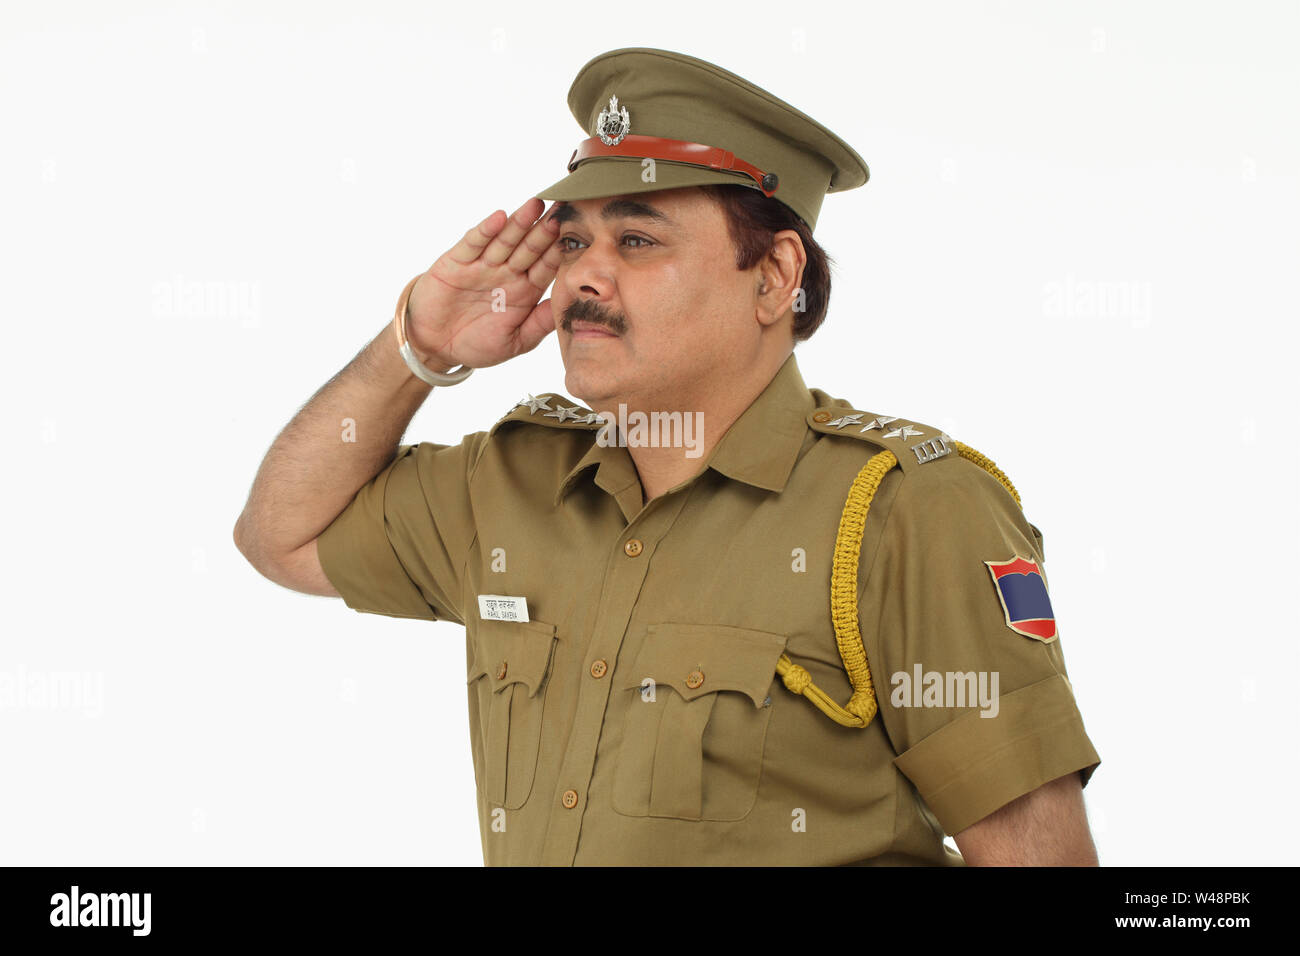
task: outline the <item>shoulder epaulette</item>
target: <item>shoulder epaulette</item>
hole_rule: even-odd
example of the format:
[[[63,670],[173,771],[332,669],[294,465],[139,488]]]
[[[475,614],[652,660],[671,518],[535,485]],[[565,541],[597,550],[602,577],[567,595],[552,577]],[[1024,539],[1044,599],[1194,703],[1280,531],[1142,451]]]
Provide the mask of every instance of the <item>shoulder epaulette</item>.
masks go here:
[[[905,473],[914,468],[950,455],[957,450],[958,444],[941,429],[924,423],[887,415],[878,415],[845,407],[823,405],[810,412],[807,417],[809,427],[819,432],[853,438],[892,452]]]
[[[572,404],[562,395],[555,393],[544,393],[539,396],[528,394],[495,423],[489,431],[489,436],[506,422],[521,421],[553,427],[588,429],[601,427],[606,421],[598,413],[576,404]]]

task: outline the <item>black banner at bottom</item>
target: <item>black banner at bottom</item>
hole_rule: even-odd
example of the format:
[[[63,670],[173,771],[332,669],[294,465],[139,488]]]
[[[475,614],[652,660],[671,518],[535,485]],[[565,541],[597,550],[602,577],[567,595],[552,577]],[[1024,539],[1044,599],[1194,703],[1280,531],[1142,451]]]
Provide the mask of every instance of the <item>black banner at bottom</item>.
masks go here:
[[[56,943],[68,936],[78,944],[148,946],[148,940],[218,945],[284,940],[299,944],[437,944],[466,933],[493,938],[499,946],[508,940],[639,947],[670,940],[686,946],[737,943],[751,935],[770,944],[786,937],[812,944],[857,936],[869,948],[894,939],[917,946],[963,942],[976,946],[1022,938],[1041,941],[1108,937],[1234,945],[1259,928],[1280,930],[1291,868],[921,869],[698,869],[463,870],[399,868],[31,868],[0,869],[0,927],[6,942]]]

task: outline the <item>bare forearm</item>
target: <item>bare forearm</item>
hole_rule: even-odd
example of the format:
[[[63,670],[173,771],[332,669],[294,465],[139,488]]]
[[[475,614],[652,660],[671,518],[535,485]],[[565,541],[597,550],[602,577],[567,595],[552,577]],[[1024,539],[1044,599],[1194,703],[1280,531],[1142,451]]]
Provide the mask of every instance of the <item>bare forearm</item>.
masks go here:
[[[1078,772],[1054,780],[1015,800],[954,836],[959,849],[970,866],[1098,866],[1098,857],[1088,826]]]
[[[358,489],[390,462],[411,419],[432,389],[412,375],[400,356],[391,324],[386,327],[342,370],[313,395],[276,438],[260,466],[235,529],[235,541],[253,565],[263,569],[281,560],[318,536],[347,505]],[[428,368],[445,372],[446,367],[431,361]]]

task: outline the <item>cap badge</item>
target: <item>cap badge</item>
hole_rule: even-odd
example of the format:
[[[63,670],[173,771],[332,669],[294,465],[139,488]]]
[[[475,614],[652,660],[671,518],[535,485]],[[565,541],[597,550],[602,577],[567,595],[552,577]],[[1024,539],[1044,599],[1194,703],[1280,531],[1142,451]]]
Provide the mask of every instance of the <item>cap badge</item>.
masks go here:
[[[620,143],[630,130],[630,118],[626,107],[620,107],[616,95],[611,95],[608,106],[601,111],[598,118],[596,132],[603,143],[608,146],[614,146]]]

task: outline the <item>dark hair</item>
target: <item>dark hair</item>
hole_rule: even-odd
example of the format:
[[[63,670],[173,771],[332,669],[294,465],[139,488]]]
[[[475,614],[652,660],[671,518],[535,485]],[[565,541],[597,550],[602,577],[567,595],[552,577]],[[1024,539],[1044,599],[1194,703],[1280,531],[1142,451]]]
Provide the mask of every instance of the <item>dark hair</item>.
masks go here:
[[[804,293],[804,309],[794,311],[792,331],[795,341],[806,340],[816,331],[826,316],[831,288],[830,266],[832,259],[813,238],[811,231],[800,217],[781,201],[765,196],[759,189],[737,184],[710,184],[698,188],[722,207],[727,218],[729,232],[736,249],[736,266],[741,271],[752,269],[773,249],[773,235],[779,231],[789,229],[797,232],[803,244],[807,259],[802,278],[801,287]]]

